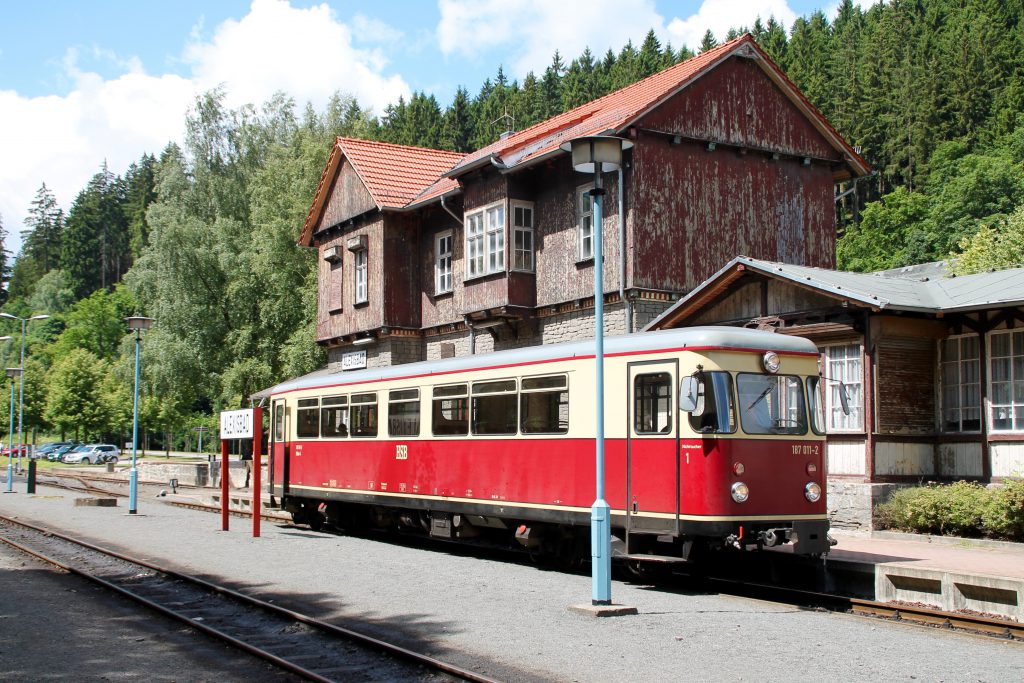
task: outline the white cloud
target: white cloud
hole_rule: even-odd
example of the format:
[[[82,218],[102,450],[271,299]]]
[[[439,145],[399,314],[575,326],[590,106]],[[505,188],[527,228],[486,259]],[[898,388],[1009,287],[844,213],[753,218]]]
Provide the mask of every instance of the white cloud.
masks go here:
[[[61,207],[67,212],[76,196],[105,160],[113,173],[121,174],[145,152],[159,154],[168,142],[182,140],[186,113],[197,93],[224,84],[228,106],[264,102],[279,89],[294,97],[300,106],[308,100],[321,107],[336,90],[355,95],[364,107],[371,106],[377,111],[411,90],[403,79],[382,74],[387,62],[379,52],[355,49],[351,29],[336,19],[327,5],[296,10],[285,0],[254,0],[246,16],[215,26],[207,40],[201,22],[183,41],[186,45],[180,62],[192,73],[188,76],[147,74],[136,57],[121,57],[102,47],[91,47],[92,54],[112,65],[121,75],[107,79],[78,67],[77,50],[69,49],[57,75],[72,84],[69,93],[61,96],[25,97],[14,91],[0,91],[0,148],[4,157],[0,169],[0,213],[9,236],[6,247],[13,252],[21,246],[18,237],[32,199],[43,181],[53,191]],[[394,36],[383,23],[362,23],[381,37]]]
[[[379,52],[355,49],[351,29],[336,19],[330,7],[324,4],[305,9],[292,8],[286,0],[253,0],[249,13],[240,20],[227,20],[217,27],[211,40],[207,42],[193,40],[185,50],[185,62],[191,65],[196,83],[205,90],[223,83],[227,85],[227,101],[230,107],[252,102],[263,103],[277,91],[285,91],[300,103],[309,101],[322,106],[335,90],[355,95],[363,106],[369,106],[378,112],[401,95],[408,96],[410,89],[401,77],[381,74],[387,62]]]
[[[568,1],[552,2],[548,0],[439,0],[440,20],[437,29],[437,39],[442,52],[446,57],[461,56],[473,59],[490,50],[499,49],[511,57],[505,67],[511,67],[511,76],[522,78],[530,69],[539,75],[550,63],[556,48],[565,59],[572,59],[588,47],[600,58],[608,48],[619,49],[630,39],[637,46],[651,27],[658,33],[663,24],[663,18],[656,12],[653,0],[590,0],[584,3]]]
[[[782,25],[788,29],[796,19],[796,14],[789,6],[787,0],[704,0],[696,13],[686,18],[673,18],[666,28],[673,44],[679,47],[685,45],[696,52],[706,31],[710,29],[720,43],[730,28],[750,27],[759,16],[765,23],[771,15]]]

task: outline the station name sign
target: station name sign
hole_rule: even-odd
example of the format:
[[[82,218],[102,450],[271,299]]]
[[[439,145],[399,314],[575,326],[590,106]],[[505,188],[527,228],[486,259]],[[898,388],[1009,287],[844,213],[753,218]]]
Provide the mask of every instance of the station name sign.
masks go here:
[[[224,440],[253,438],[254,432],[254,418],[253,420],[254,409],[241,409],[243,410],[222,411],[220,414],[220,439]]]
[[[364,349],[359,351],[344,353],[342,356],[342,370],[346,370],[365,369],[367,366],[367,353]]]

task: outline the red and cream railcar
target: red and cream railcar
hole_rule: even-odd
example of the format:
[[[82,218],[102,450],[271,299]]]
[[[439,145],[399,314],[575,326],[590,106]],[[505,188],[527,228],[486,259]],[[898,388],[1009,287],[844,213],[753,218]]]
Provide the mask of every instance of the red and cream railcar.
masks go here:
[[[316,374],[277,385],[271,392],[271,490],[299,523],[413,528],[445,538],[514,538],[532,550],[562,556],[587,555],[591,509],[595,494],[595,349],[593,341],[537,347],[338,374]],[[606,499],[612,508],[613,549],[631,557],[686,557],[697,540],[719,546],[774,545],[792,541],[798,554],[820,554],[828,550],[822,417],[816,347],[805,339],[736,328],[704,327],[613,337],[605,341]]]

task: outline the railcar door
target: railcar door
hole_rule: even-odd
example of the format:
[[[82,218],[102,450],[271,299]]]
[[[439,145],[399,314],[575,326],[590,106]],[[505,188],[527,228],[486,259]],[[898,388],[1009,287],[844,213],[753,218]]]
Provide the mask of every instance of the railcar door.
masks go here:
[[[627,451],[627,532],[650,534],[677,534],[679,530],[679,435],[677,400],[678,361],[642,361],[628,364]]]
[[[275,483],[281,483],[283,496],[287,494],[288,476],[289,445],[287,439],[288,430],[287,419],[286,400],[275,400],[272,404],[272,417],[271,444],[269,448],[268,476],[271,493],[273,493]]]

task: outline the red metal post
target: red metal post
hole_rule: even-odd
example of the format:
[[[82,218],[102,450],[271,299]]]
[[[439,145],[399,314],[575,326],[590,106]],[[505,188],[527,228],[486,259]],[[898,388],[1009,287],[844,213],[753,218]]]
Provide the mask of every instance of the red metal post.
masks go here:
[[[221,507],[222,525],[222,530],[229,531],[229,458],[228,454],[229,446],[229,439],[221,439],[221,456],[222,460],[221,471],[221,495],[222,503]]]
[[[252,496],[253,538],[260,536],[262,485],[261,475],[262,463],[261,443],[262,439],[262,424],[263,412],[262,408],[254,408],[253,413],[253,452],[252,461],[253,465]]]

